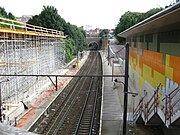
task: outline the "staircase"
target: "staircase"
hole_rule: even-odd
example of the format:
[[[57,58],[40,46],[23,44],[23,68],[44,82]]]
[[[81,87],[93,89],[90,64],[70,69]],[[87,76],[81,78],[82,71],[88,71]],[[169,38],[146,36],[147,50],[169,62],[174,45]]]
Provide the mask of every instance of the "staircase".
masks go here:
[[[170,93],[163,98],[161,102],[162,103],[160,106],[159,96],[158,92],[160,88],[161,84],[159,84],[159,85],[155,91],[154,92],[151,98],[145,104],[144,98],[146,95],[141,99],[140,100],[137,106],[134,111],[133,115],[133,119],[134,123],[143,123],[146,125],[164,125],[169,128],[169,127],[174,126],[179,126],[180,124],[180,86],[179,86]]]

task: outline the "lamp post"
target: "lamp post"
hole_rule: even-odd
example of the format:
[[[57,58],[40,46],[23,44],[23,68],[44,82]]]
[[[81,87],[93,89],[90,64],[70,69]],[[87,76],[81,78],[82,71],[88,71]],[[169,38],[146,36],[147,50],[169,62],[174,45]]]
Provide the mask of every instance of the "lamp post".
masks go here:
[[[127,105],[127,103],[125,107],[124,105],[124,110],[126,111],[126,118],[124,119],[123,117],[123,135],[126,135],[126,125],[125,125],[127,121]],[[127,91],[124,91],[124,95],[127,95],[128,97],[128,94],[132,95],[133,99],[134,97],[133,108],[133,115],[134,113],[134,107],[135,97],[139,94],[134,92],[129,92],[127,87]],[[123,82],[116,79],[114,79],[114,83],[120,83],[123,84],[123,85],[125,89],[125,84],[127,84]],[[125,117],[125,114],[122,115]],[[114,85],[115,85],[116,84],[114,84]],[[126,102],[127,102],[127,101],[126,100]],[[124,132],[125,132],[125,133],[124,134]],[[125,110],[125,109],[126,109],[126,110]]]
[[[8,79],[1,81],[0,84],[0,121],[2,124],[3,120],[2,115],[3,117],[2,113],[3,111],[2,102],[2,98],[1,91],[2,93],[1,88],[1,84],[4,82],[8,82],[10,80]]]
[[[129,70],[129,45],[127,42],[125,48],[126,48],[125,52],[126,50],[125,57],[125,77],[124,81],[125,79],[124,88],[124,106],[123,121],[123,135],[126,135],[126,131],[127,119],[127,111],[128,97],[128,82],[129,72],[128,74]]]

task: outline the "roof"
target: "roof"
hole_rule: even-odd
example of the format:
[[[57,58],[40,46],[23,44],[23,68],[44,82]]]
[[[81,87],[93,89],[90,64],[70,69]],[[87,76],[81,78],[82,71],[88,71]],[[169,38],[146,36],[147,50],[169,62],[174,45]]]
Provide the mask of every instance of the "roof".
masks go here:
[[[118,36],[126,38],[133,35],[140,34],[146,34],[151,33],[162,32],[171,30],[175,30],[180,29],[180,18],[179,20],[180,14],[180,2],[177,3],[173,5],[174,6],[169,7],[162,11],[148,18],[137,24],[122,32],[118,34]]]

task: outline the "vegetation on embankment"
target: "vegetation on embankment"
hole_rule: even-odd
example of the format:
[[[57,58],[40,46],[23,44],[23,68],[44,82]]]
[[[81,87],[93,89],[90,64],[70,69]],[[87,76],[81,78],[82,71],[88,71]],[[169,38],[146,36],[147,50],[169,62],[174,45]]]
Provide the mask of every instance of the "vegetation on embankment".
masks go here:
[[[51,6],[43,6],[43,8],[42,12],[38,15],[33,16],[28,22],[30,24],[40,26],[47,28],[53,29],[61,31],[65,32],[63,33],[68,36],[65,40],[65,44],[66,48],[65,47],[66,55],[66,62],[68,62],[72,60],[74,55],[75,57],[79,49],[80,50],[84,49],[87,45],[86,40],[86,36],[85,31],[79,28],[75,25],[70,24],[70,23],[65,21],[58,13],[58,11],[55,7]]]

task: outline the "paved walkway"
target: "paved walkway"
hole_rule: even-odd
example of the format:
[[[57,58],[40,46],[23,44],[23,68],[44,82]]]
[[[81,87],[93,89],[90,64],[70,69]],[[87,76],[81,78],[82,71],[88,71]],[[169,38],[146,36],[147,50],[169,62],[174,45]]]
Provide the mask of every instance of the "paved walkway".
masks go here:
[[[116,85],[115,88],[111,77],[105,77],[107,78],[103,78],[103,86],[102,111],[102,125],[101,134],[104,135],[119,135],[121,131],[122,127],[123,112],[122,103],[123,100],[118,97],[119,93]],[[106,75],[111,75],[112,73],[112,67],[109,65],[107,60],[105,54],[102,53],[103,70],[103,74]]]
[[[102,116],[101,134],[104,135],[119,135],[122,133],[123,121],[123,116],[124,92],[124,87],[122,83],[116,83],[114,86],[113,80],[116,79],[119,81],[125,82],[123,77],[110,78],[112,77],[105,77],[107,78],[103,78],[103,91],[102,112]],[[132,95],[128,95],[128,116],[127,120],[130,121],[132,120],[132,110],[137,103],[138,101],[138,99],[132,98]],[[112,74],[112,66],[107,64],[109,63],[108,62],[106,54],[102,53],[101,53],[103,64],[103,72],[105,76],[107,74],[110,75]],[[123,75],[124,73],[124,67],[121,65],[118,65],[114,66],[114,74],[117,75]],[[131,82],[129,82],[129,91],[133,92],[137,92]]]

